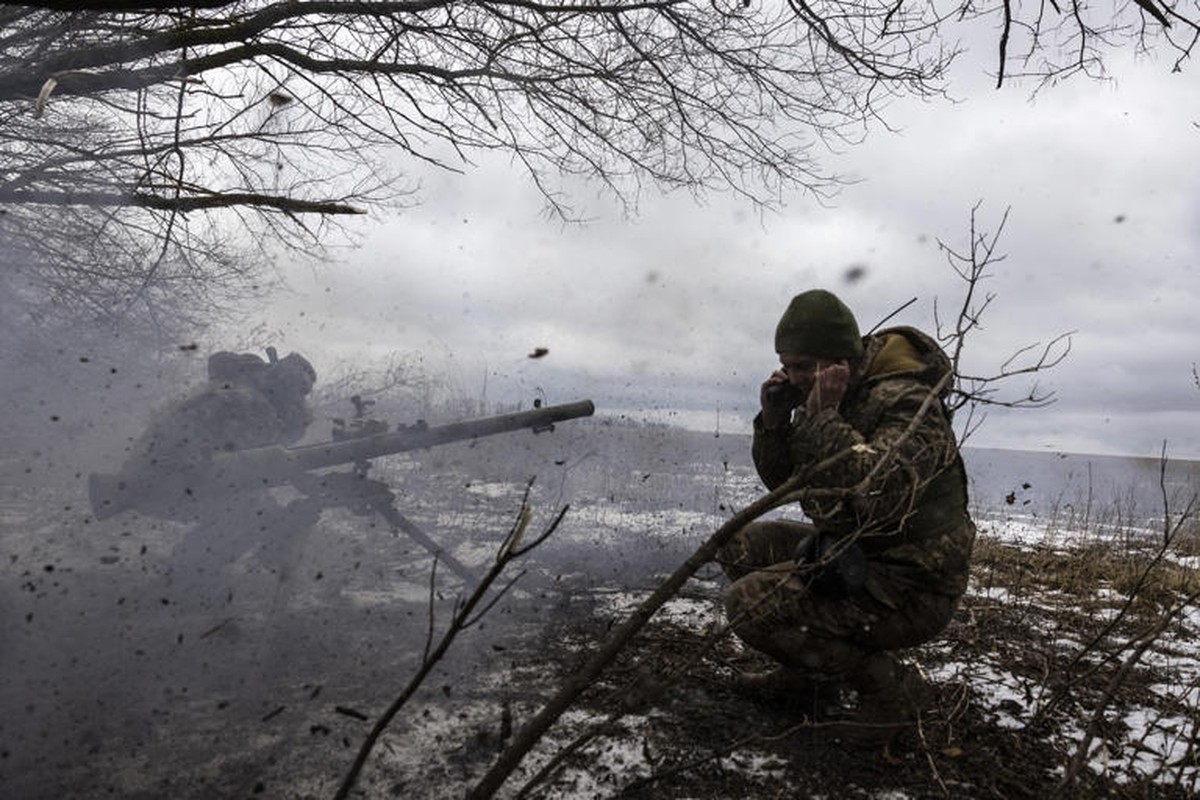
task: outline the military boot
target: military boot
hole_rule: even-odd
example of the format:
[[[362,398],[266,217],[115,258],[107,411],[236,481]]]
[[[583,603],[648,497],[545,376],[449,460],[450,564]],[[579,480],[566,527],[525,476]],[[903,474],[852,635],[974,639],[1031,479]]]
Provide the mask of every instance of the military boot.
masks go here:
[[[857,697],[854,705],[839,721],[836,733],[844,741],[869,745],[884,745],[902,731],[915,724],[920,713],[928,700],[929,688],[916,667],[899,661],[886,653],[875,653],[846,681]]]

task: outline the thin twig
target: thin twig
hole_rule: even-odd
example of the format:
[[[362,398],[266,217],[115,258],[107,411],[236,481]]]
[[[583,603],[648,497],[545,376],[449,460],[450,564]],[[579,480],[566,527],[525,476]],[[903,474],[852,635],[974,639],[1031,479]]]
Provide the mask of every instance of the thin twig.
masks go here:
[[[689,772],[703,765],[724,757],[743,747],[757,743],[765,743],[783,740],[801,731],[813,728],[816,724],[809,722],[804,722],[788,727],[774,734],[755,733],[742,737],[719,748],[704,756],[696,758],[672,768],[633,781],[622,788],[618,796],[629,794],[671,777]]]
[[[528,552],[528,547],[520,551],[514,550],[511,546],[512,533],[499,547],[499,556],[466,601],[458,601],[452,620],[435,649],[424,657],[420,666],[400,693],[380,716],[362,743],[335,796],[335,800],[345,800],[354,786],[368,758],[382,735],[394,718],[423,683],[429,674],[445,655],[457,637],[465,628],[465,622],[471,619],[475,608],[481,603],[495,581],[503,572],[507,566],[519,553]],[[565,506],[535,542],[540,543],[551,535],[564,517],[567,510]],[[525,514],[527,505],[523,502],[518,518]]]

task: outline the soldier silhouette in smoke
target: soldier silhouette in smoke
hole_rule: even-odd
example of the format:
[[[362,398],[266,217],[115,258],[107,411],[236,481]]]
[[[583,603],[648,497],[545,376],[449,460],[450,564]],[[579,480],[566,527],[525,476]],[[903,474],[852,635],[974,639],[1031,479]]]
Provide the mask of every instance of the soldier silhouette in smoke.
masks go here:
[[[301,439],[313,418],[307,400],[317,378],[311,363],[296,352],[279,359],[274,348],[268,348],[268,361],[252,353],[214,352],[207,361],[208,380],[198,389],[158,414],[135,444],[121,472],[125,482],[131,485],[154,484],[148,477],[202,470],[214,454],[263,446],[292,444]],[[249,553],[255,566],[285,577],[290,557],[320,514],[321,504],[306,497],[282,505],[266,492],[232,493],[219,496],[198,496],[187,490],[145,494],[135,504],[142,513],[186,523],[191,526],[172,554],[169,578],[178,601],[206,605],[226,602],[232,597],[224,569]]]

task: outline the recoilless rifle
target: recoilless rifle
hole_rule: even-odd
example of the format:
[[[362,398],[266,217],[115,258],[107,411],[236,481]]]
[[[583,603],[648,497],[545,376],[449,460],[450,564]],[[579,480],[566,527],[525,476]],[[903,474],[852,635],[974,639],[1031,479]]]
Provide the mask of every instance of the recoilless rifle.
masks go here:
[[[396,531],[406,533],[425,548],[439,555],[452,570],[467,578],[468,570],[445,555],[439,546],[399,513],[394,504],[395,496],[382,482],[366,478],[371,459],[525,429],[538,433],[553,431],[554,423],[593,415],[594,405],[590,399],[544,407],[537,401],[531,410],[431,426],[422,421],[388,431],[386,423],[363,416],[370,401],[352,398],[357,413],[352,421],[337,420],[330,441],[292,447],[270,446],[215,453],[210,459],[173,471],[126,473],[94,473],[89,476],[89,497],[95,519],[102,520],[134,508],[159,516],[187,517],[189,509],[202,509],[231,495],[289,485],[328,506],[341,505],[361,514],[380,513]],[[318,472],[327,468],[352,463],[352,471]]]
[[[216,495],[265,489],[294,483],[310,471],[345,464],[360,464],[373,458],[525,429],[538,433],[553,430],[553,423],[593,415],[594,406],[590,399],[518,412],[433,426],[420,422],[390,431],[357,435],[335,435],[331,441],[293,447],[269,446],[217,453],[208,462],[175,473],[135,475],[94,473],[89,476],[89,494],[93,513],[97,519],[104,519],[138,506],[141,501],[152,497],[158,502],[174,498],[180,502],[204,502]]]

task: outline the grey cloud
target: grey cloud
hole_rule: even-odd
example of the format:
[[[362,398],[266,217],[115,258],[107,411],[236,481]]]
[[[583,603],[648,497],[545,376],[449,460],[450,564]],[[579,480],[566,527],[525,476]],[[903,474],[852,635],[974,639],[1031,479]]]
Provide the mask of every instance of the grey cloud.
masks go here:
[[[1018,89],[973,91],[967,103],[893,105],[893,120],[904,133],[876,132],[843,159],[865,181],[846,187],[830,206],[795,196],[779,211],[760,214],[731,197],[714,194],[701,206],[685,195],[644,195],[634,220],[584,188],[578,193],[597,219],[579,227],[546,220],[542,200],[527,179],[508,164],[489,161],[462,177],[437,172],[423,177],[425,204],[364,229],[364,246],[341,266],[296,281],[300,295],[273,312],[296,338],[352,359],[356,348],[433,349],[468,377],[490,369],[495,391],[527,392],[530,383],[553,384],[566,394],[595,393],[613,408],[681,408],[752,416],[759,383],[774,366],[770,335],[790,294],[820,284],[841,293],[867,329],[913,296],[919,301],[890,322],[933,329],[933,297],[944,322],[951,321],[965,289],[936,247],[936,239],[965,248],[970,209],[981,200],[980,226],[993,231],[1006,205],[1013,208],[998,250],[1008,255],[979,290],[997,295],[966,353],[968,369],[990,375],[1018,349],[1075,329],[1073,353],[1062,365],[1037,379],[1060,398],[1048,409],[996,416],[979,432],[980,440],[1036,449],[1056,440],[1095,452],[1140,453],[1167,436],[1200,457],[1200,441],[1185,429],[1200,429],[1200,391],[1188,383],[1195,353],[1194,309],[1200,306],[1200,229],[1199,164],[1177,156],[1194,148],[1196,134],[1179,99],[1182,88],[1152,65],[1120,66],[1120,89],[1080,81],[1056,88],[1031,105]],[[522,362],[530,348],[551,351],[535,367]]]

